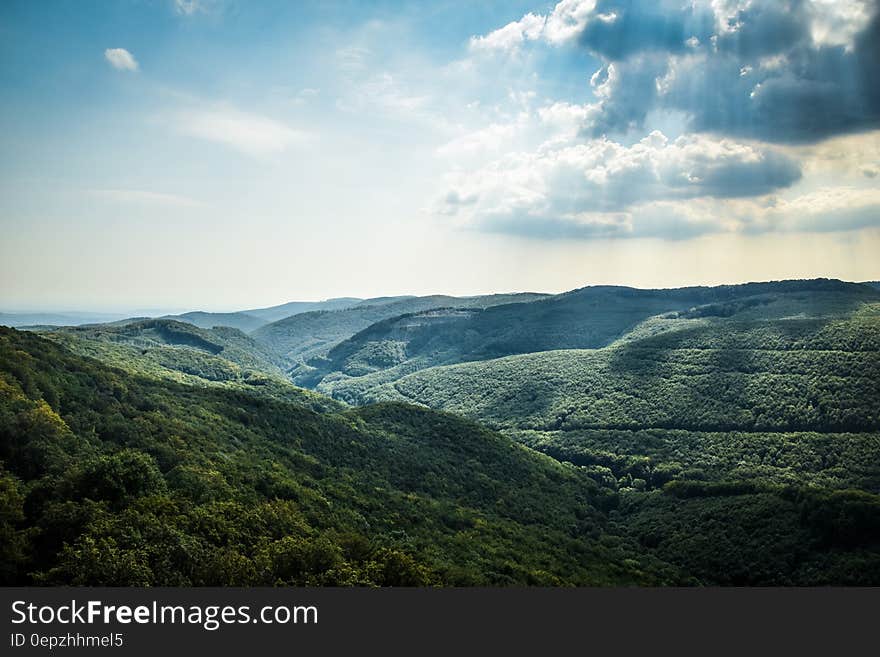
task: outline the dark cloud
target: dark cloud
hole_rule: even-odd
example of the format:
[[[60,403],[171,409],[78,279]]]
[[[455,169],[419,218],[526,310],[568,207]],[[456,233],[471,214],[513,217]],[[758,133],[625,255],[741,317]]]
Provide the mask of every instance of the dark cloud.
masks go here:
[[[780,2],[776,0],[757,1],[730,13],[716,32],[707,31],[706,12],[689,7],[675,11],[649,3],[604,1],[596,12],[607,17],[588,20],[579,42],[611,66],[615,77],[595,106],[583,131],[589,136],[620,133],[643,125],[647,114],[654,109],[680,110],[688,117],[690,129],[784,143],[811,143],[831,136],[880,127],[880,15],[876,2],[869,7],[872,17],[848,43],[817,43],[813,33],[817,29],[837,29],[831,18],[816,17],[816,7],[803,0]]]
[[[672,190],[680,189],[683,195],[690,195],[696,190],[696,195],[718,198],[737,198],[764,195],[790,186],[799,180],[802,175],[799,163],[785,155],[769,149],[762,152],[759,160],[745,160],[731,157],[721,163],[714,161],[702,161],[695,159],[685,179],[680,171],[676,173],[677,178],[662,180]]]
[[[685,240],[720,232],[721,228],[712,216],[691,216],[672,203],[636,209],[632,212],[620,213],[593,214],[582,217],[569,217],[549,216],[522,211],[483,217],[471,227],[484,232],[498,233],[533,239],[554,240],[581,239],[618,239],[651,238],[670,240]]]
[[[588,122],[583,131],[588,137],[600,137],[604,135],[624,133],[633,128],[641,127],[649,109],[657,104],[657,90],[656,79],[664,74],[667,69],[666,61],[647,58],[640,58],[636,64],[614,63],[599,72],[607,90],[593,111],[589,112]]]
[[[593,13],[600,17],[587,22],[579,38],[580,44],[610,61],[622,60],[633,54],[649,51],[661,51],[671,53],[683,52],[688,48],[687,41],[690,37],[706,38],[712,34],[714,15],[711,11],[697,7],[673,8],[674,4],[667,2],[648,3],[637,0],[622,1],[606,0],[598,3]]]
[[[788,51],[803,44],[811,39],[809,22],[807,12],[807,3],[802,0],[775,0],[771,1],[756,2],[738,11],[726,20],[726,30],[717,35],[713,45],[722,53],[733,53],[742,58],[749,59]]]

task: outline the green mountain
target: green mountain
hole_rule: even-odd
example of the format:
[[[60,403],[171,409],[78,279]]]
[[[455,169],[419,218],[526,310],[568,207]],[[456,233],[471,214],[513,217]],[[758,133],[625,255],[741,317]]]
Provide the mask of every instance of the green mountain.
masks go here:
[[[292,372],[294,381],[356,404],[372,389],[422,369],[439,365],[486,360],[511,355],[566,349],[591,349],[603,347],[623,337],[653,316],[670,313],[683,317],[719,317],[758,318],[845,313],[868,301],[880,300],[880,292],[863,285],[821,279],[812,281],[790,281],[707,288],[702,287],[667,290],[643,290],[621,287],[590,287],[524,304],[510,304],[478,309],[434,309],[397,316],[377,322],[330,349],[325,357],[314,357]]]
[[[200,328],[209,329],[217,327],[230,327],[249,333],[266,324],[298,314],[314,311],[343,309],[362,303],[361,299],[345,297],[316,302],[291,302],[272,307],[227,313],[196,311],[175,315],[167,315],[161,319],[171,319],[192,324]]]
[[[125,367],[134,362],[152,362],[161,367],[213,381],[227,381],[258,373],[282,375],[277,356],[239,330],[227,327],[203,329],[187,323],[169,319],[143,319],[120,324],[57,328],[46,331],[47,337],[63,343],[79,353],[100,358],[116,365]]]
[[[271,307],[243,311],[243,313],[258,318],[264,323],[270,323],[301,313],[324,310],[341,310],[362,303],[362,299],[350,297],[342,297],[316,302],[291,302]]]
[[[106,363],[135,373],[191,385],[253,390],[272,397],[294,401],[318,409],[339,407],[339,403],[292,385],[279,366],[278,357],[237,329],[222,327],[206,330],[186,323],[164,319],[145,319],[110,325],[42,329],[40,334],[80,355],[96,358]]]
[[[243,332],[248,333],[267,323],[264,319],[243,312],[221,313],[194,311],[176,315],[169,315],[162,318],[185,322],[204,329],[211,329],[217,327],[228,327],[237,329]]]
[[[500,435],[453,416],[397,403],[323,413],[249,391],[183,385],[130,373],[75,354],[35,334],[0,328],[0,583],[9,584],[167,585],[332,584],[403,585],[426,584],[660,584],[690,581],[678,570],[642,552],[635,540],[605,531],[612,498],[582,472],[517,445]]]
[[[655,555],[703,581],[727,584],[867,583],[880,581],[880,336],[880,303],[875,293],[864,286],[836,285],[834,291],[797,289],[718,302],[652,317],[609,345],[598,349],[554,350],[424,369],[381,383],[390,370],[338,381],[333,394],[362,403],[397,399],[453,412],[481,421],[523,444],[579,467],[600,485],[621,496],[612,518],[618,529]]]
[[[880,429],[880,396],[875,394],[880,377],[880,304],[870,304],[847,318],[798,318],[766,320],[716,318],[655,320],[646,327],[658,333],[595,350],[560,350],[422,370],[378,389],[372,397],[404,399],[477,417],[499,427],[545,431],[654,428],[715,431],[874,431]]]
[[[438,308],[453,306],[457,308],[482,308],[503,304],[534,301],[547,295],[523,293],[519,294],[501,294],[471,297],[454,297],[439,295],[420,297],[393,297],[367,300],[351,308],[333,311],[318,311],[298,314],[262,327],[253,332],[253,337],[281,355],[294,373],[294,379],[307,374],[312,368],[304,364],[306,360],[325,354],[338,343],[377,322],[388,318]]]

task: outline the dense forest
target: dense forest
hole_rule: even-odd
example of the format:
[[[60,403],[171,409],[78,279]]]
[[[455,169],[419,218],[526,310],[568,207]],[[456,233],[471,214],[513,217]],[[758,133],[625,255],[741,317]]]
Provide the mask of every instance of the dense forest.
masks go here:
[[[594,287],[561,294],[330,300],[335,309],[315,311],[295,304],[228,315],[237,319],[290,311],[297,315],[245,329],[217,325],[204,313],[67,328],[0,329],[0,545],[3,583],[158,585],[297,584],[333,585],[769,585],[880,584],[880,292],[873,286],[821,279],[673,290]]]
[[[700,317],[764,320],[803,317],[842,317],[880,299],[878,292],[867,286],[820,279],[710,288],[686,288],[670,290],[642,290],[618,287],[591,287],[527,303],[510,303],[482,309],[447,308],[407,314],[380,321],[333,346],[324,357],[314,357],[292,371],[293,380],[348,401],[358,401],[356,391],[400,378],[416,370],[440,365],[493,359],[505,356],[568,349],[594,349],[604,347],[621,338],[644,337],[645,323],[656,317],[684,319]],[[685,322],[650,322],[651,330],[679,329]]]
[[[0,530],[4,584],[208,585],[229,584],[501,585],[506,584],[657,584],[686,582],[684,574],[640,550],[630,538],[605,534],[606,510],[615,501],[577,469],[539,455],[467,420],[407,405],[389,404],[325,413],[246,390],[190,386],[138,376],[76,355],[36,335],[0,328]]]

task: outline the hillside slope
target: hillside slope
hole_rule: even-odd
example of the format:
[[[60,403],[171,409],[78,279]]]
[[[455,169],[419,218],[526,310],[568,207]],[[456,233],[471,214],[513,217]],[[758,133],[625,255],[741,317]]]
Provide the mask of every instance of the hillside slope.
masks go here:
[[[128,321],[124,324],[42,329],[38,332],[45,337],[64,346],[76,354],[95,358],[113,366],[138,374],[193,385],[252,390],[260,394],[298,402],[317,409],[338,408],[342,406],[325,397],[292,385],[279,366],[277,357],[250,337],[235,329],[223,327],[207,330],[185,323],[165,319]]]
[[[176,315],[168,315],[161,318],[190,323],[200,328],[209,329],[217,327],[230,327],[249,333],[264,325],[305,312],[339,310],[351,307],[363,302],[362,299],[346,297],[314,302],[290,302],[271,307],[233,312],[214,312],[194,311]]]
[[[381,320],[405,314],[446,307],[467,308],[481,308],[502,304],[534,301],[547,295],[525,293],[505,295],[490,295],[474,297],[454,297],[439,295],[432,296],[382,299],[373,299],[344,310],[302,313],[262,327],[253,332],[254,338],[283,356],[290,367],[296,370],[296,375],[301,375],[304,361],[324,354],[340,342]]]
[[[634,541],[604,531],[606,507],[614,501],[580,471],[529,451],[492,432],[453,416],[395,403],[327,414],[243,391],[187,386],[136,376],[78,356],[34,334],[0,328],[0,580],[4,584],[171,585],[326,584],[412,585],[417,584],[654,584],[686,581],[682,574],[641,551]]]
[[[346,390],[361,403],[394,398],[450,411],[483,421],[520,442],[560,460],[580,466],[602,486],[620,495],[620,504],[611,516],[619,529],[659,557],[706,581],[728,584],[870,583],[880,576],[880,303],[863,303],[855,306],[842,297],[823,300],[813,293],[806,299],[781,298],[765,305],[703,307],[649,320],[611,346],[592,350],[559,350],[425,369],[378,386]],[[378,374],[348,381],[350,387]]]
[[[867,302],[880,301],[880,293],[868,286],[823,279],[808,281],[789,281],[708,288],[686,288],[670,290],[642,290],[618,287],[590,287],[526,304],[513,304],[465,311],[458,309],[432,310],[381,320],[332,348],[324,358],[314,358],[292,372],[295,382],[357,404],[365,391],[427,367],[456,363],[488,360],[504,356],[567,349],[595,349],[622,338],[652,316],[671,313],[680,318],[724,317],[767,319],[797,316],[812,317],[839,316],[850,312]],[[652,328],[669,327],[655,323]]]
[[[221,313],[194,311],[176,315],[170,315],[160,318],[189,323],[202,329],[211,329],[217,327],[227,327],[234,328],[246,333],[250,332],[266,324],[265,320],[250,314],[242,312]]]
[[[561,350],[430,369],[411,374],[382,389],[386,394],[485,419],[500,427],[546,430],[665,428],[722,431],[806,430],[869,431],[880,429],[880,396],[875,394],[880,382],[880,317],[875,308],[847,319],[727,320],[668,320],[683,327],[598,350]]]
[[[265,323],[270,323],[301,313],[324,310],[328,311],[345,309],[363,303],[363,299],[351,297],[340,297],[314,302],[295,301],[271,307],[241,311],[244,313],[258,318]]]

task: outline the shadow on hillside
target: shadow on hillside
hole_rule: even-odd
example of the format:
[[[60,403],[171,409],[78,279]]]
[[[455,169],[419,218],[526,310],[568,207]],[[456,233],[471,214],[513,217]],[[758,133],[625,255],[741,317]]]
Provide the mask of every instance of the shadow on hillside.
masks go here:
[[[800,374],[793,372],[790,381],[783,381],[783,391],[772,387],[780,367],[767,367],[777,352],[795,351],[811,343],[811,339],[832,320],[826,319],[781,320],[770,322],[715,322],[620,345],[610,354],[609,369],[622,376],[635,377],[655,408],[664,408],[655,427],[710,431],[808,429],[807,418],[788,417],[784,412],[775,413],[767,407],[778,392],[781,400],[790,396],[799,397],[810,387]],[[781,370],[786,368],[780,355]]]

